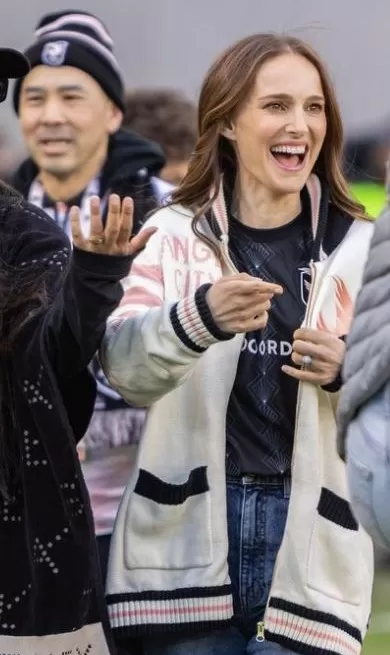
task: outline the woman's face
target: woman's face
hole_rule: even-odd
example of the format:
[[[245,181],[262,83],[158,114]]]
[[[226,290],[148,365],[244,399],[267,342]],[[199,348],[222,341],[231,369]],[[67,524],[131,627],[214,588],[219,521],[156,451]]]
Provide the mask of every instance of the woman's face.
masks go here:
[[[249,179],[254,179],[275,195],[299,192],[305,184],[320,153],[326,133],[325,99],[319,74],[316,68],[304,57],[289,52],[267,62],[259,70],[253,90],[247,101],[223,134],[233,142],[237,154],[240,177],[244,176]]]

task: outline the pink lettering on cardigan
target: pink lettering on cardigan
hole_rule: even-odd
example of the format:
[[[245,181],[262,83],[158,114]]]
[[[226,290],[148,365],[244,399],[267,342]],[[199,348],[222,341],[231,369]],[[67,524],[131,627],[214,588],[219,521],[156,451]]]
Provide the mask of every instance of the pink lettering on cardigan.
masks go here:
[[[165,235],[162,237],[161,248],[163,253],[165,248],[167,248],[173,260],[179,263],[186,264],[192,261],[203,264],[216,261],[215,255],[211,248],[205,244],[199,239],[193,236],[189,237],[185,236]]]

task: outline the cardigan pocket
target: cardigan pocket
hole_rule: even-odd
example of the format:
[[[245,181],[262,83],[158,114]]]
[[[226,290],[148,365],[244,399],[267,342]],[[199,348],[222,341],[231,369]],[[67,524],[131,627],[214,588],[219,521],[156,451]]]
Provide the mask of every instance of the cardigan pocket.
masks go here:
[[[207,473],[207,467],[203,466],[191,470],[186,481],[180,484],[174,484],[165,481],[144,469],[140,469],[137,482],[128,504],[126,519],[127,528],[124,538],[124,554],[125,564],[128,569],[154,569],[177,570],[209,566],[212,562],[211,504]]]
[[[309,587],[331,598],[354,605],[359,605],[361,601],[361,577],[362,555],[360,549],[360,535],[357,523],[351,511],[349,502],[328,489],[322,488],[310,542],[308,565],[308,578],[307,583]]]

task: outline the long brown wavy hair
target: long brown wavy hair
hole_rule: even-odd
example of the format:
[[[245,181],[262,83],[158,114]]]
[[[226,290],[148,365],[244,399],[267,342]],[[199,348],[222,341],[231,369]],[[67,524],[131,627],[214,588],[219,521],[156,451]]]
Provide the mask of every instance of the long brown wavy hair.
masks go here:
[[[314,169],[329,186],[331,201],[342,211],[357,218],[368,219],[363,206],[353,200],[349,192],[347,182],[342,171],[343,139],[343,128],[340,110],[332,83],[324,65],[319,56],[310,45],[295,37],[268,33],[249,36],[231,46],[217,58],[206,75],[201,88],[198,111],[198,138],[188,171],[181,184],[172,194],[172,204],[180,204],[194,212],[192,227],[196,235],[204,241],[216,252],[216,245],[199,231],[199,220],[209,210],[217,195],[220,187],[222,175],[227,172],[236,172],[236,155],[230,142],[221,133],[250,95],[254,87],[258,71],[264,63],[283,54],[290,53],[303,56],[314,65],[320,76],[325,99],[325,109],[327,120],[327,129],[323,146]]]

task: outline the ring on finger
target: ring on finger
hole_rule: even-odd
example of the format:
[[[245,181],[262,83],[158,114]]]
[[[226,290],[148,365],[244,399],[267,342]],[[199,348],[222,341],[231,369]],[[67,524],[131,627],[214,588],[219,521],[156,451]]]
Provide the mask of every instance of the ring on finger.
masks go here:
[[[302,360],[302,362],[303,366],[307,367],[311,365],[313,361],[313,358],[309,355],[303,355]]]
[[[89,242],[93,245],[99,245],[103,244],[105,240],[104,237],[105,236],[92,236],[89,238]]]

